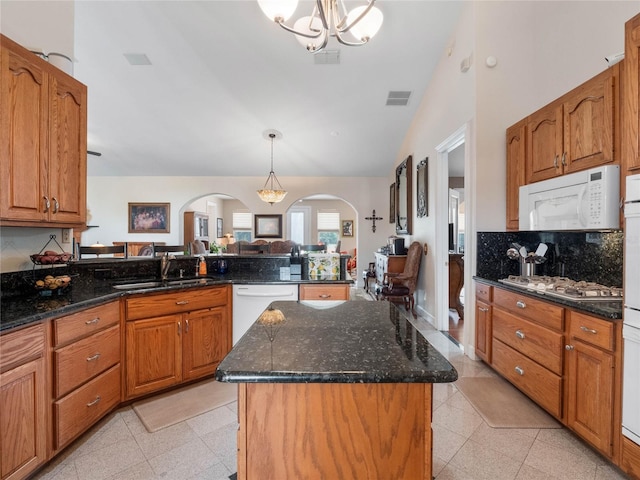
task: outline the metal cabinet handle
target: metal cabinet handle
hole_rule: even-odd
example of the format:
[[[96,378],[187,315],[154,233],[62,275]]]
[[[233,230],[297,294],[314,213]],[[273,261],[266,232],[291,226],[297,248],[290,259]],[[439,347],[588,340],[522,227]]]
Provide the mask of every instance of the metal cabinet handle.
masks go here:
[[[99,394],[94,400],[86,404],[87,407],[90,407],[95,405],[101,401],[101,398]]]
[[[566,160],[566,152],[563,152],[562,159],[561,158],[561,163],[564,167],[565,166],[567,165]]]
[[[516,330],[515,335],[520,339],[525,339],[525,333],[520,330]]]
[[[574,346],[572,345],[567,344],[566,346],[565,344],[565,350],[570,351],[574,349]]]
[[[524,301],[518,300],[516,303],[516,305],[517,307],[522,309],[526,308],[526,303]]]
[[[524,374],[524,369],[519,366],[516,366],[515,369],[515,371],[518,375],[523,376]]]
[[[488,312],[488,308],[484,307],[478,307],[478,310],[481,312]]]
[[[558,155],[556,154],[554,158],[554,163],[553,161],[554,168],[558,168]]]
[[[180,320],[177,324],[178,331],[178,335],[181,335],[181,324]]]
[[[178,305],[186,305],[190,302],[188,300],[184,300],[182,301],[176,301],[175,304]]]
[[[96,353],[95,355],[89,357],[88,356],[86,360],[87,362],[94,361],[100,358],[101,354],[100,353]]]
[[[43,196],[44,201],[45,203],[45,207],[44,211],[45,213],[49,211],[50,207],[50,201],[48,197],[47,196]]]
[[[96,324],[100,321],[100,317],[96,317],[96,318],[86,321],[85,324],[88,325]]]
[[[319,295],[319,297],[320,298],[324,299],[331,298],[331,295],[329,294],[323,294]]]
[[[187,319],[185,319],[185,333],[188,333],[189,331],[189,320]]]
[[[53,203],[54,201],[54,206],[53,213],[58,213],[59,209],[59,203],[56,197],[52,197]]]
[[[580,326],[580,329],[586,333],[597,334],[597,331],[595,329],[591,329],[585,326]]]

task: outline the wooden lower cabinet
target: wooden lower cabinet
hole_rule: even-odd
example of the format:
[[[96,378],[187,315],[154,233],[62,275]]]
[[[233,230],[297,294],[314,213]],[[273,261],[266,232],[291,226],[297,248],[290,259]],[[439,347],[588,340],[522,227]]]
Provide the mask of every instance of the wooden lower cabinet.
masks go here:
[[[0,479],[5,480],[15,480],[25,478],[47,460],[47,407],[49,399],[46,388],[47,384],[46,337],[45,325],[40,324],[17,331],[0,336],[0,401]]]
[[[231,349],[231,316],[229,308],[231,303],[229,285],[137,297],[126,300],[126,387],[125,398],[128,399],[155,392],[180,383],[213,374],[218,364]],[[208,299],[213,306],[205,308]]]
[[[490,364],[492,361],[492,320],[491,305],[480,300],[476,300],[475,313],[475,319],[476,323],[475,330],[475,352],[478,357]]]
[[[350,284],[301,284],[299,287],[299,300],[350,300]]]
[[[614,404],[615,394],[614,383],[617,362],[614,354],[615,344],[615,331],[618,327],[614,323],[601,320],[574,312],[569,312],[569,325],[570,337],[566,348],[567,354],[566,380],[567,384],[566,409],[566,421],[568,426],[600,451],[609,457],[613,456],[614,438],[614,423],[616,418]]]
[[[640,458],[640,451],[628,446],[625,461],[624,442],[621,438],[621,322],[602,319],[518,293],[494,287],[492,301],[485,295],[476,293],[476,352],[499,373],[570,429],[615,463],[629,471],[640,470],[640,462],[634,467],[634,461]],[[491,308],[490,320],[492,329],[491,355],[486,358],[482,356],[486,344],[483,340],[487,322],[486,313],[479,308]]]

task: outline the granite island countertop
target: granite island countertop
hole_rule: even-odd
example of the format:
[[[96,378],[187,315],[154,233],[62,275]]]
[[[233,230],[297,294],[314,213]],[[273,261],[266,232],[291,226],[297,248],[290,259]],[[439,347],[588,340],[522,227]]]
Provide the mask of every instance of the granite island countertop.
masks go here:
[[[216,371],[216,379],[224,382],[277,383],[443,383],[455,381],[458,377],[457,371],[421,334],[392,302],[353,301],[335,302],[276,301],[272,303],[274,325],[262,316],[250,328],[223,360]]]

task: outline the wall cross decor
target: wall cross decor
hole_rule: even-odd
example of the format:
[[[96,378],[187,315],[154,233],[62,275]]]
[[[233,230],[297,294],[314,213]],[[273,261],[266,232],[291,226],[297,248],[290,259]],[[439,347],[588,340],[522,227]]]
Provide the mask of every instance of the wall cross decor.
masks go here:
[[[365,217],[366,220],[370,220],[373,222],[372,225],[372,232],[374,232],[375,234],[376,228],[376,221],[379,220],[383,220],[383,217],[380,217],[376,216],[376,213],[375,208],[372,212],[372,216],[368,217]]]

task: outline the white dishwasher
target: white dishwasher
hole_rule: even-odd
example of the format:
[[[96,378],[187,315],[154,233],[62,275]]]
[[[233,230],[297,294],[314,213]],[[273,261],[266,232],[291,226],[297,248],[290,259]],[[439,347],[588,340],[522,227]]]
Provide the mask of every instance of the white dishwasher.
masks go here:
[[[268,307],[271,302],[281,300],[285,300],[298,301],[298,284],[284,284],[280,285],[268,284],[252,284],[250,285],[233,285],[233,344],[234,346],[237,342],[257,319],[262,312]]]

